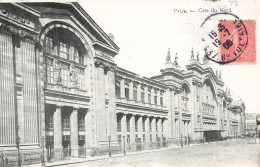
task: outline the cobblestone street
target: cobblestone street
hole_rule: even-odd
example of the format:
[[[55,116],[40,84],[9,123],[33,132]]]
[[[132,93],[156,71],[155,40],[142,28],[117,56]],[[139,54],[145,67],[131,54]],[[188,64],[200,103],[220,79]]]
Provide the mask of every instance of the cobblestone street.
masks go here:
[[[84,166],[114,166],[118,167],[125,166],[149,166],[156,167],[160,165],[164,167],[169,166],[196,166],[200,167],[205,166],[236,166],[234,167],[241,166],[253,166],[259,166],[260,162],[260,144],[252,143],[255,141],[252,139],[239,139],[237,140],[232,140],[220,142],[208,143],[204,145],[200,145],[189,147],[180,148],[162,151],[142,154],[132,155],[121,157],[107,159],[76,164],[66,165],[67,166],[79,167]]]

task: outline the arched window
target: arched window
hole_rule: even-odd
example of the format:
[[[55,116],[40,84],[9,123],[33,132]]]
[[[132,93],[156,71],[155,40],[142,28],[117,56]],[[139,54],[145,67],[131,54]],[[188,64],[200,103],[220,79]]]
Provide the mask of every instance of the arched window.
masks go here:
[[[144,96],[145,92],[144,94],[144,88],[141,88],[141,101],[144,102]]]
[[[115,86],[116,92],[116,94],[117,98],[121,98],[120,84],[120,82],[118,80],[116,83],[116,88]]]
[[[125,84],[125,98],[128,99],[129,99],[129,85],[127,84]]]
[[[78,37],[68,30],[61,28],[54,28],[46,34],[44,43],[43,52],[44,56],[46,60],[46,72],[47,82],[53,84],[60,84],[66,87],[76,87],[80,89],[84,89],[85,85],[85,77],[84,57],[83,55],[87,53],[85,48],[78,38]]]
[[[160,96],[160,105],[163,106],[163,93],[161,91]]]
[[[151,90],[148,90],[148,103],[151,104]]]
[[[136,102],[137,100],[137,88],[138,87],[134,86],[133,93],[133,97]]]
[[[154,102],[156,106],[157,104],[157,92],[154,92]]]
[[[84,62],[84,58],[82,53],[83,51],[78,47],[83,44],[78,43],[80,42],[79,41],[75,35],[71,32],[62,28],[56,28],[48,32],[48,33],[45,38],[44,51],[45,53],[61,57],[62,58],[70,60],[80,64],[83,64]]]

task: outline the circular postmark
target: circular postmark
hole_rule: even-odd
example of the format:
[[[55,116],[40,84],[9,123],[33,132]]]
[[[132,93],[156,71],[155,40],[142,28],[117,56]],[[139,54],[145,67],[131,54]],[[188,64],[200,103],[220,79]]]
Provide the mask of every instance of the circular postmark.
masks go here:
[[[212,61],[220,64],[224,64],[232,62],[242,55],[248,43],[248,34],[245,26],[241,20],[235,15],[231,13],[214,13],[206,18],[202,24],[201,23],[201,27],[203,34],[202,41],[204,45],[203,46],[205,51],[205,55],[208,59]]]

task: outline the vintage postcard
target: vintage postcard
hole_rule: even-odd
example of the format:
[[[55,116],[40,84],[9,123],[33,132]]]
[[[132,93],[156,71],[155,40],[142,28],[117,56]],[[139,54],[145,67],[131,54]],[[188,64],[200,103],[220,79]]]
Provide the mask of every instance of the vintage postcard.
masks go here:
[[[101,0],[57,1],[0,0],[0,167],[26,166],[30,167],[51,166],[79,167],[84,166],[97,166],[180,167],[218,167],[222,166],[247,167],[260,167],[260,80],[259,39],[260,3],[255,0],[167,0],[163,1],[155,0]]]

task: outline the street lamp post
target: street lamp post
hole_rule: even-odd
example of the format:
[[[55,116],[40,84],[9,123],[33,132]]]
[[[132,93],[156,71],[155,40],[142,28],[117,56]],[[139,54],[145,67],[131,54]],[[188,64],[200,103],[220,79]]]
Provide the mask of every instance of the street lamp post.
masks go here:
[[[255,138],[255,142],[256,144],[257,136],[257,127],[255,129],[256,131]]]
[[[189,133],[188,136],[187,141],[189,147]]]
[[[183,147],[182,138],[182,133],[180,139],[181,137],[181,147]]]
[[[123,136],[123,149],[124,155],[126,155],[125,144],[125,136]]]
[[[45,139],[43,135],[41,139],[42,139],[42,157],[41,155],[42,162],[42,166],[45,166],[45,158],[44,149],[44,145]]]
[[[21,167],[21,163],[20,154],[19,143],[20,145],[20,140],[19,135],[16,139],[16,143],[18,158],[18,167]]]
[[[109,157],[112,157],[110,145],[111,137],[109,134],[108,138],[109,142]]]

